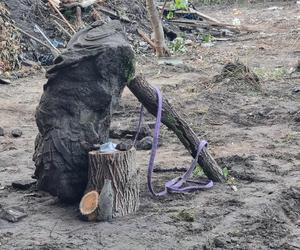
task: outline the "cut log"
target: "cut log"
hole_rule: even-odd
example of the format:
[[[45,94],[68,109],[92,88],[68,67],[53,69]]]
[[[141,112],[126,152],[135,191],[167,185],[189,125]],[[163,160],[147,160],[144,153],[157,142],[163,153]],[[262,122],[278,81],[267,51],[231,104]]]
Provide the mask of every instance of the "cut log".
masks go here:
[[[139,172],[136,163],[136,152],[134,148],[127,151],[120,151],[105,153],[98,151],[91,151],[89,154],[89,161],[88,182],[86,192],[87,193],[94,190],[101,194],[104,185],[105,179],[111,180],[113,193],[114,193],[113,210],[113,217],[123,216],[137,211],[139,204]]]
[[[183,119],[181,118],[167,100],[164,97],[163,101],[162,122],[164,124],[176,134],[179,139],[190,153],[194,157],[195,157],[197,149],[199,142],[199,138]],[[131,91],[145,107],[149,112],[155,116],[157,112],[157,98],[155,89],[141,76],[137,76],[132,80],[128,83],[128,87]],[[214,181],[219,182],[225,182],[226,179],[221,168],[220,168],[207,149],[204,149],[198,159],[199,164],[202,168],[207,177]]]
[[[99,201],[99,193],[96,191],[93,191],[86,193],[82,198],[79,206],[81,214],[86,217],[89,221],[93,221],[97,219],[98,211],[97,212]]]

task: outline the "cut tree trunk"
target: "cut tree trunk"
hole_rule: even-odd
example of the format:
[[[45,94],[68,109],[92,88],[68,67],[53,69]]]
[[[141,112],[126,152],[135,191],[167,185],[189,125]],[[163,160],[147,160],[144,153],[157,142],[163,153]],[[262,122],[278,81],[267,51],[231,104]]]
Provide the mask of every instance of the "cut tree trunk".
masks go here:
[[[167,100],[164,97],[163,101],[162,122],[164,124],[176,134],[179,139],[194,158],[196,154],[199,142],[199,138],[183,119],[181,118]],[[132,80],[128,83],[128,87],[131,91],[145,107],[152,115],[157,116],[157,97],[155,89],[141,76],[137,76]],[[226,180],[222,170],[218,165],[206,148],[205,148],[199,157],[198,160],[199,165],[203,168],[204,173],[212,180],[218,182],[225,182]]]
[[[127,151],[120,151],[105,153],[98,151],[91,151],[89,154],[89,160],[88,183],[85,193],[87,193],[94,190],[100,193],[104,185],[105,179],[111,180],[112,187],[114,195],[113,208],[113,217],[123,216],[137,211],[139,204],[139,171],[136,165],[136,152],[134,148]]]
[[[158,57],[166,56],[170,55],[167,47],[165,43],[165,41],[163,29],[160,16],[156,7],[156,1],[154,0],[146,0],[147,7],[150,18],[151,23],[154,35],[154,41],[156,49],[156,53]]]

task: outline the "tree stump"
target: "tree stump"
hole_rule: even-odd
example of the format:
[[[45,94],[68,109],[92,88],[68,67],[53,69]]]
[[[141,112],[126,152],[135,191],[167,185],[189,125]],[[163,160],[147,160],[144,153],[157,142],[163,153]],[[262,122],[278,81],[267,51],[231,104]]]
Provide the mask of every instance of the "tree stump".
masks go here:
[[[39,131],[35,144],[34,160],[36,167],[34,175],[37,180],[38,189],[45,191],[59,198],[61,202],[73,203],[78,201],[82,198],[87,184],[88,168],[88,152],[92,150],[94,144],[102,144],[108,141],[111,115],[119,100],[126,83],[134,73],[135,62],[134,53],[127,39],[120,22],[114,20],[107,23],[97,22],[77,32],[69,42],[66,50],[57,57],[54,64],[47,72],[48,81],[44,86],[44,92],[36,111],[36,121]]]
[[[88,182],[85,193],[89,193],[91,191],[96,191],[100,194],[104,185],[105,179],[111,180],[111,184],[114,195],[113,200],[113,217],[123,216],[137,211],[139,204],[139,171],[136,165],[136,150],[133,148],[127,151],[118,151],[105,153],[100,151],[91,151],[89,154],[89,159]]]

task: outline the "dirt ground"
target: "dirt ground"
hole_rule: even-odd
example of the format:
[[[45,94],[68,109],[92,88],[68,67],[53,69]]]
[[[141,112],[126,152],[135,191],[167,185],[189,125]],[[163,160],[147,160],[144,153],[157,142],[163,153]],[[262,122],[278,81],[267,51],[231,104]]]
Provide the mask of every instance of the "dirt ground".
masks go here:
[[[232,21],[237,8],[242,24],[254,25],[260,32],[217,43],[212,47],[190,46],[187,53],[180,56],[185,66],[163,66],[158,64],[156,59],[140,56],[138,62],[138,72],[143,72],[151,83],[160,86],[166,96],[201,138],[209,141],[209,148],[222,167],[226,166],[238,189],[235,193],[227,184],[216,184],[212,189],[187,195],[172,195],[154,200],[146,189],[146,169],[150,151],[138,151],[138,164],[142,172],[140,209],[136,214],[117,219],[110,223],[88,223],[78,219],[78,206],[65,206],[49,195],[32,189],[25,191],[14,190],[11,186],[12,181],[30,178],[34,171],[32,159],[34,141],[37,131],[34,115],[46,79],[42,74],[16,81],[9,85],[0,85],[0,125],[5,131],[5,136],[0,138],[0,203],[3,207],[16,206],[23,208],[29,216],[16,223],[10,223],[0,219],[0,249],[183,249],[300,249],[300,73],[288,74],[298,61],[300,53],[300,5],[293,2],[278,3],[209,7],[205,12],[225,21]],[[238,59],[253,69],[262,79],[260,90],[252,90],[246,83],[237,85],[225,80],[217,84],[212,80],[226,62]],[[155,165],[163,168],[188,166],[191,160],[189,154],[171,132],[163,128],[161,145]],[[120,108],[114,117],[114,124],[135,124],[138,117],[139,104],[126,88]],[[164,182],[179,173],[156,173],[154,180],[155,187],[161,188]],[[24,132],[20,138],[11,138],[10,131],[14,128],[19,128]],[[192,219],[182,216],[183,211]],[[267,9],[276,5],[279,9]]]

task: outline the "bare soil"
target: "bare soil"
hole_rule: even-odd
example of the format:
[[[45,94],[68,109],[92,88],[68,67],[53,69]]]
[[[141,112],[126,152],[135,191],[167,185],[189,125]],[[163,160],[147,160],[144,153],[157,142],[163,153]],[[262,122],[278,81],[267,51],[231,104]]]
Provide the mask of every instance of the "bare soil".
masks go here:
[[[293,2],[274,3],[210,7],[203,11],[225,21],[232,21],[236,8],[240,12],[238,16],[243,24],[250,24],[262,31],[228,41],[218,42],[212,47],[201,47],[198,43],[188,47],[188,52],[180,56],[186,66],[161,66],[154,58],[140,57],[138,61],[138,72],[143,72],[151,83],[160,86],[166,96],[201,138],[209,140],[209,147],[222,167],[226,166],[238,189],[235,193],[228,184],[216,184],[213,189],[186,195],[172,195],[154,200],[146,189],[146,168],[150,151],[138,151],[138,164],[142,172],[140,209],[136,214],[117,219],[110,223],[88,223],[78,219],[78,206],[65,206],[48,194],[35,190],[19,191],[11,187],[12,181],[30,178],[34,171],[34,165],[31,159],[37,130],[34,115],[46,79],[41,75],[15,81],[10,85],[0,85],[0,125],[5,131],[5,136],[0,138],[0,203],[3,207],[16,206],[23,208],[29,215],[15,224],[0,219],[0,249],[271,249],[300,249],[300,84],[299,73],[289,74],[291,68],[298,63],[300,47],[300,5]],[[162,132],[162,142],[156,162],[157,167],[168,168],[187,166],[191,160],[190,156],[173,134],[164,128]],[[239,59],[262,77],[260,90],[249,89],[246,81],[235,82],[225,79],[217,84],[212,79],[227,62]],[[126,89],[119,109],[114,116],[114,123],[120,126],[137,123],[139,104],[131,93]],[[163,182],[180,173],[156,173],[154,183],[157,188],[162,188]],[[24,132],[20,138],[10,137],[10,130],[18,127]],[[277,6],[281,8],[273,10],[269,6]],[[148,114],[147,121],[155,119]]]

